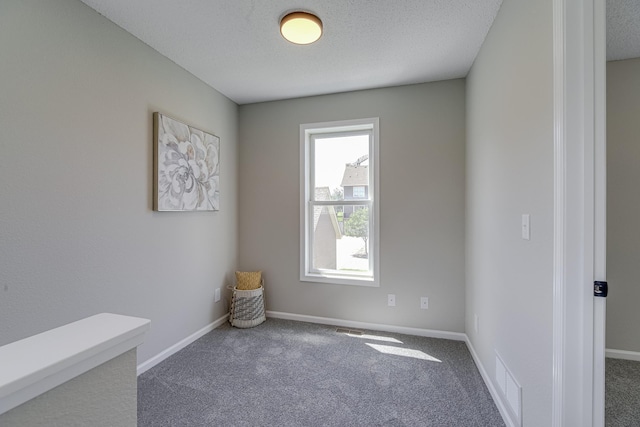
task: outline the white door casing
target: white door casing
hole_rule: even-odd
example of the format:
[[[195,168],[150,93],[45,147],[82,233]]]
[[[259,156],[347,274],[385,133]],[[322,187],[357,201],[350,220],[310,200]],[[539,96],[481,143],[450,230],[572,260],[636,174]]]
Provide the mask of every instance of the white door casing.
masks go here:
[[[606,209],[607,205],[606,200],[606,96],[606,0],[596,0],[594,7],[594,88],[595,92],[594,129],[594,166],[595,170],[594,177],[595,206],[594,219],[594,281],[606,281]],[[594,297],[594,332],[593,351],[594,355],[593,378],[594,382],[593,401],[593,427],[604,427],[605,423],[605,356],[606,344],[605,340],[606,320],[606,298]]]
[[[593,300],[593,280],[605,280],[606,227],[605,88],[605,25],[606,13],[604,0],[553,0],[554,42],[554,251],[553,288],[553,426],[599,427],[604,425],[604,321],[605,299]]]

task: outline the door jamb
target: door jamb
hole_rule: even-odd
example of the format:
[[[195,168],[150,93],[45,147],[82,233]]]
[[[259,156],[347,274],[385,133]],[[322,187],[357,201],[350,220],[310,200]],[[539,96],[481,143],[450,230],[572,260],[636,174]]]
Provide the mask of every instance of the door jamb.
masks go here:
[[[602,173],[605,169],[603,153],[606,148],[604,139],[605,109],[603,59],[605,40],[604,23],[606,19],[604,0],[553,0],[554,149],[553,346],[552,425],[556,427],[569,426],[602,426],[604,409],[603,388],[604,374],[599,357],[604,351],[603,337],[596,336],[596,332],[603,331],[602,310],[597,310],[599,302],[594,302],[593,283],[596,277],[603,281],[604,267],[603,247],[605,236],[603,229],[606,211],[604,200],[606,185]]]

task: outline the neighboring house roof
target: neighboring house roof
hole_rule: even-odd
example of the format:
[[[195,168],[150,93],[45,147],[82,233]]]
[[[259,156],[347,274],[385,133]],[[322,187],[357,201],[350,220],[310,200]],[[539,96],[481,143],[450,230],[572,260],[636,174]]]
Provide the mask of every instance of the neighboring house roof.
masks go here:
[[[322,214],[328,214],[331,221],[336,235],[336,239],[341,239],[342,235],[338,222],[337,216],[335,210],[334,206],[315,206],[314,209],[314,229],[315,231]],[[315,189],[315,201],[331,201],[331,195],[329,187],[319,187]]]
[[[331,195],[329,187],[319,187],[315,188],[315,200],[318,201],[330,201],[331,199]]]
[[[362,165],[358,166],[347,164],[345,167],[345,169],[341,185],[342,187],[353,186],[368,186],[369,182],[369,176],[368,165]]]

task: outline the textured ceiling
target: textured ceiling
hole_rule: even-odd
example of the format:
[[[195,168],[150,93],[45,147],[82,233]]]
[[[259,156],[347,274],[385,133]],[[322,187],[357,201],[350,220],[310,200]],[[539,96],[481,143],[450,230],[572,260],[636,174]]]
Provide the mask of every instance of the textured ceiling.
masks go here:
[[[466,76],[503,0],[185,0],[81,0],[94,9],[239,104],[441,80]],[[280,37],[278,24],[282,15],[293,10],[307,10],[315,12],[324,22],[324,36],[313,45],[301,46],[291,44]]]
[[[620,60],[640,57],[640,0],[607,0],[607,60]]]
[[[441,80],[466,76],[503,0],[270,0],[81,0],[86,4],[239,104]],[[607,59],[614,60],[640,57],[640,0],[607,0]],[[316,13],[324,22],[324,35],[317,43],[307,46],[292,45],[281,38],[278,28],[279,18],[293,10],[307,10]]]

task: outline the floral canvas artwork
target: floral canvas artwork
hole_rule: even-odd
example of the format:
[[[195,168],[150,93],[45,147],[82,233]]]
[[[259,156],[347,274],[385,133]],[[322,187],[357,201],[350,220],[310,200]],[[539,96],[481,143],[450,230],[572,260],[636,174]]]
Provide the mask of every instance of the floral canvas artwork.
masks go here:
[[[154,206],[157,211],[219,211],[219,165],[220,143],[219,137],[192,127],[159,113],[154,113],[154,120],[155,160],[154,164],[155,174],[155,193]]]

